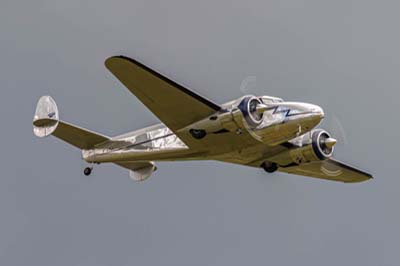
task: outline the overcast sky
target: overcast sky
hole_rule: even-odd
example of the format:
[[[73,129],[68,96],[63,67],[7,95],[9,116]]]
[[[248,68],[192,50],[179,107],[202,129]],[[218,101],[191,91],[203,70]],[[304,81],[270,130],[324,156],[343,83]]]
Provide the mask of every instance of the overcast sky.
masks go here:
[[[0,0],[0,114],[1,118],[0,233],[0,264],[41,266],[164,265],[326,265],[398,266],[400,258],[400,184],[398,155],[399,119],[395,107],[399,105],[400,50],[399,17],[400,3],[396,1],[348,0],[180,1],[118,0],[112,1],[42,0],[30,1]],[[111,136],[157,123],[157,119],[106,70],[103,63],[106,58],[118,54],[129,55],[218,103],[241,97],[240,84],[247,76],[256,76],[257,82],[247,93],[277,96],[289,100],[316,103],[324,108],[327,118],[322,125],[340,141],[336,148],[335,157],[372,173],[376,179],[358,184],[344,184],[279,173],[269,175],[258,169],[215,162],[159,163],[157,172],[147,181],[139,184],[129,180],[127,170],[113,165],[98,165],[90,177],[84,177],[82,171],[85,166],[78,150],[54,138],[38,139],[32,135],[32,119],[38,97],[45,94],[53,96],[57,102],[62,119]]]

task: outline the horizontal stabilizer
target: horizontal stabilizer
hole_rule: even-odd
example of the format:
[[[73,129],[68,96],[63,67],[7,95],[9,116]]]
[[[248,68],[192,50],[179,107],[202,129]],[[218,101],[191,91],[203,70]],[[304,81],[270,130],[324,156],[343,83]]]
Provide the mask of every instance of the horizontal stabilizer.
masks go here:
[[[45,137],[49,135],[52,135],[80,149],[89,149],[93,148],[97,145],[109,140],[109,138],[100,134],[59,120],[59,115],[57,106],[54,100],[49,96],[42,96],[38,102],[33,122],[33,130],[35,135],[39,137]]]

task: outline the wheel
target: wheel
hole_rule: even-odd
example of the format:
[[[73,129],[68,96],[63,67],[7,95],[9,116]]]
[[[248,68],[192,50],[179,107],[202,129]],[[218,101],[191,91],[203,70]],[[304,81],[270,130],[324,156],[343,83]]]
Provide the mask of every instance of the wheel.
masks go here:
[[[278,165],[275,163],[268,162],[264,162],[261,166],[266,172],[271,173],[275,172],[278,168]]]
[[[194,138],[197,139],[201,139],[205,137],[207,133],[206,132],[205,130],[199,129],[190,129],[189,131]]]
[[[91,174],[92,170],[92,168],[88,167],[87,166],[84,170],[84,174],[85,176],[89,176]]]

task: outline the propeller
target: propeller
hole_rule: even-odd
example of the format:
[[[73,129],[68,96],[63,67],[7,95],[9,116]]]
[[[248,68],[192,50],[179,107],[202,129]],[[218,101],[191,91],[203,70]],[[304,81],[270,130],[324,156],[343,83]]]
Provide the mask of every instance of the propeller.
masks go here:
[[[329,138],[325,140],[325,146],[329,147],[329,145],[333,145],[341,147],[347,146],[348,142],[346,132],[341,122],[340,118],[336,114],[331,112],[327,112],[323,121],[322,126],[325,129],[336,139],[333,141]],[[320,167],[321,171],[331,176],[336,176],[342,172],[337,170],[332,170],[332,165],[326,160],[322,162]]]
[[[348,144],[347,136],[344,128],[339,117],[334,113],[329,113],[328,111],[328,114],[326,114],[324,119],[322,128],[326,129],[331,135],[332,136],[336,139],[339,146],[344,146]]]
[[[245,95],[249,94],[254,95],[259,95],[259,93],[257,93],[257,80],[256,76],[248,76],[244,78],[241,83],[240,88],[241,93]],[[268,108],[268,106],[264,104],[261,103],[256,106],[256,110],[255,111],[259,114],[263,114]]]
[[[240,86],[240,90],[242,93],[243,94],[256,94],[254,93],[257,89],[257,80],[256,76],[246,76],[242,81]]]

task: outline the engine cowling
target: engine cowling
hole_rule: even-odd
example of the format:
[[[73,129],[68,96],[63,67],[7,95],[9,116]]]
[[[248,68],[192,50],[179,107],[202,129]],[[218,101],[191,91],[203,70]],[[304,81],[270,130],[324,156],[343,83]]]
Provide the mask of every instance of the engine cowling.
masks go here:
[[[289,150],[290,156],[293,162],[300,164],[300,163],[316,161],[323,160],[330,158],[333,153],[335,143],[336,145],[336,140],[332,138],[328,132],[324,130],[318,129],[312,131],[303,141],[302,147],[300,147]]]
[[[324,130],[314,130],[311,135],[311,143],[314,154],[318,159],[323,160],[328,158],[332,156],[334,148],[335,143],[336,145],[336,140],[332,138],[328,132]]]
[[[321,129],[311,131],[310,133],[299,137],[300,143],[298,143],[293,147],[282,153],[270,158],[271,162],[275,162],[279,165],[284,166],[292,164],[292,163],[299,164],[316,161],[324,160],[330,158],[333,154],[334,146],[336,143],[335,139],[331,138],[330,134],[326,131]]]
[[[129,171],[129,177],[133,180],[139,182],[141,182],[147,180],[157,169],[157,168],[154,163],[155,162],[150,162],[149,161],[148,166],[141,168]]]
[[[244,118],[248,125],[252,128],[254,128],[261,124],[263,120],[263,112],[261,112],[257,111],[257,107],[262,104],[261,100],[253,96],[249,96],[244,98],[243,99],[238,106],[239,110],[242,112]]]

